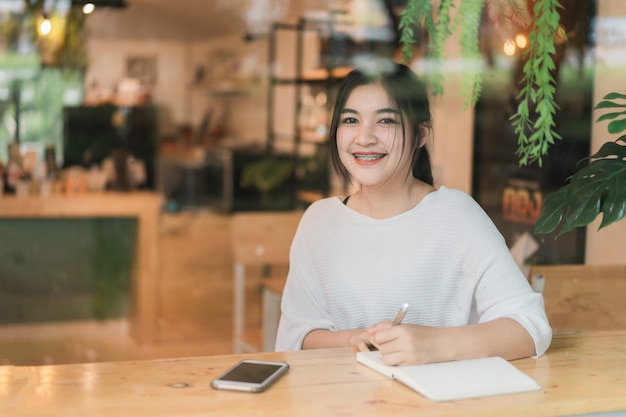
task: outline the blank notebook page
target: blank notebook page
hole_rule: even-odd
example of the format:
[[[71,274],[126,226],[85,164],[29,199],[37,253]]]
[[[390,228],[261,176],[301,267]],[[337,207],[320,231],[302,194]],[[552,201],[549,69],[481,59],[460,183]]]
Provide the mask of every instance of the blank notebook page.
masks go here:
[[[395,379],[434,401],[443,401],[533,391],[542,389],[534,380],[519,370],[513,365],[501,357],[493,357],[419,365],[411,366],[388,366],[383,364],[379,352],[357,352],[357,361],[370,368]]]

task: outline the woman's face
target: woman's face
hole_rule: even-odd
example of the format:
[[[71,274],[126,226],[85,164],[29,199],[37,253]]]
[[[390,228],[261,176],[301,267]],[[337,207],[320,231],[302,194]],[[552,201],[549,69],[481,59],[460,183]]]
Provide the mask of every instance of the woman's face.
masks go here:
[[[403,146],[404,141],[401,117],[398,109],[391,101],[383,87],[378,84],[368,84],[356,88],[351,92],[341,113],[337,133],[337,145],[340,159],[354,180],[362,186],[378,186],[397,181],[405,181],[410,174],[411,168],[410,153],[407,146]]]

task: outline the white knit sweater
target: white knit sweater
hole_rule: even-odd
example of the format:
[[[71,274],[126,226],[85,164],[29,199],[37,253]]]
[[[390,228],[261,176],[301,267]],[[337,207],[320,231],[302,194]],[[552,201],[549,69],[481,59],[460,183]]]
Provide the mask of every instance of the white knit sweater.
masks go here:
[[[503,317],[509,317],[519,322],[534,339],[537,355],[543,354],[551,342],[552,332],[546,317],[542,296],[534,292],[511,256],[503,238],[482,208],[467,193],[442,187],[429,194],[414,208],[394,217],[378,220],[363,215],[345,206],[337,196],[314,202],[304,213],[291,247],[289,272],[282,299],[282,312],[276,343],[276,351],[300,349],[305,335],[315,329],[342,330],[365,328],[385,319],[393,319],[402,303],[407,302],[411,305],[403,322],[432,326],[456,326],[484,322]]]

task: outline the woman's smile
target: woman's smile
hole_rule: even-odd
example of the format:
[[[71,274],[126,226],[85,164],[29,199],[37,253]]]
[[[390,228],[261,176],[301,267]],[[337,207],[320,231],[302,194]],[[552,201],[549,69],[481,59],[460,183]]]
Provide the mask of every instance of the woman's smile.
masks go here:
[[[353,153],[354,158],[356,159],[357,163],[364,165],[369,165],[374,164],[379,161],[387,155],[384,153]]]

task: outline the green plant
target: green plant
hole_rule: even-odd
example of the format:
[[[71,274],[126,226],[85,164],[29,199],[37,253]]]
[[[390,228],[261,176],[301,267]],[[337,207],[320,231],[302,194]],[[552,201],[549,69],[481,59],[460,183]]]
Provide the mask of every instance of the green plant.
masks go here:
[[[85,23],[86,19],[80,8],[74,7],[59,14],[60,6],[58,0],[23,0],[23,11],[8,13],[0,18],[0,33],[6,41],[8,49],[4,56],[0,56],[0,65],[4,66],[9,65],[23,65],[24,58],[28,60],[33,57],[21,57],[15,50],[19,41],[24,33],[32,45],[36,45],[45,66],[53,66],[72,73],[77,71],[81,73],[85,71],[88,63],[87,47],[86,38],[87,34]],[[38,21],[44,13],[48,15],[55,25],[63,29],[52,32],[49,37],[41,36],[38,32]]]
[[[525,165],[536,162],[540,166],[551,144],[560,137],[554,129],[554,115],[557,109],[554,96],[556,88],[554,55],[558,38],[565,39],[565,33],[559,25],[560,18],[558,10],[561,6],[557,0],[534,0],[529,12],[527,0],[441,0],[435,17],[430,0],[407,0],[406,6],[401,13],[399,27],[401,34],[400,41],[403,45],[403,59],[410,61],[418,27],[424,27],[431,41],[428,47],[427,59],[434,64],[429,79],[434,95],[442,94],[442,64],[445,42],[455,30],[460,29],[459,41],[461,48],[461,58],[466,64],[463,91],[469,105],[474,105],[480,96],[482,84],[479,63],[482,59],[479,49],[479,30],[483,9],[487,7],[487,14],[503,37],[511,37],[511,28],[529,28],[529,44],[524,53],[525,62],[519,91],[517,112],[510,119],[517,135],[519,165]],[[460,7],[453,20],[451,11],[457,3]]]
[[[607,226],[625,217],[626,213],[626,135],[622,135],[617,140],[604,143],[599,151],[587,158],[590,162],[569,178],[569,183],[547,196],[542,207],[541,213],[534,227],[534,233],[545,234],[550,233],[562,224],[557,237],[579,227],[586,226],[595,220],[601,212],[603,216],[599,229]],[[605,114],[599,117],[596,122],[611,120],[607,128],[609,134],[618,134],[626,132],[626,95],[613,92],[606,95],[603,99],[595,108],[596,110],[605,109],[617,110]]]
[[[485,6],[489,17],[496,28],[519,27],[528,27],[528,46],[524,53],[524,64],[519,86],[517,111],[510,119],[517,137],[517,154],[520,166],[537,163],[539,167],[554,141],[562,138],[555,130],[554,116],[558,110],[555,100],[556,84],[556,70],[555,59],[557,42],[567,40],[558,12],[562,7],[558,0],[460,0],[441,0],[435,17],[430,0],[408,0],[402,12],[399,25],[404,60],[410,60],[418,28],[424,27],[431,39],[426,57],[434,62],[434,75],[429,78],[434,94],[443,94],[442,75],[443,43],[460,26],[461,56],[464,62],[470,62],[463,90],[468,105],[474,105],[480,95],[482,83],[479,72],[473,63],[482,59],[478,53],[479,35],[479,22]],[[603,216],[600,229],[626,217],[626,134],[616,140],[605,143],[598,152],[585,159],[591,162],[569,178],[569,183],[546,197],[534,229],[535,233],[542,234],[553,232],[562,223],[558,236],[591,223],[601,212]],[[596,122],[611,120],[608,126],[608,133],[615,134],[626,132],[626,94],[610,93],[594,109],[618,109],[597,118]],[[460,5],[455,19],[451,19],[451,10],[456,3]]]
[[[0,87],[7,88],[10,92],[9,100],[1,106],[7,111],[0,113],[0,158],[5,157],[4,151],[8,142],[15,140],[22,142],[34,142],[38,141],[53,142],[57,146],[61,146],[62,136],[62,121],[63,91],[68,88],[81,86],[83,73],[87,65],[85,17],[79,8],[74,7],[66,11],[57,13],[57,7],[61,2],[57,0],[50,1],[40,0],[22,0],[23,6],[21,11],[8,13],[0,15],[0,39],[5,39],[5,50],[0,53]],[[46,39],[39,36],[37,29],[38,20],[43,16],[45,9],[49,14],[54,26],[57,30]],[[22,91],[38,91],[28,98],[22,97]],[[19,43],[26,40],[33,48],[25,48]]]
[[[267,195],[281,186],[286,183],[289,179],[293,177],[293,163],[291,160],[279,159],[270,156],[255,162],[247,164],[243,169],[240,181],[240,186],[244,188],[253,187],[260,191],[262,195]]]

